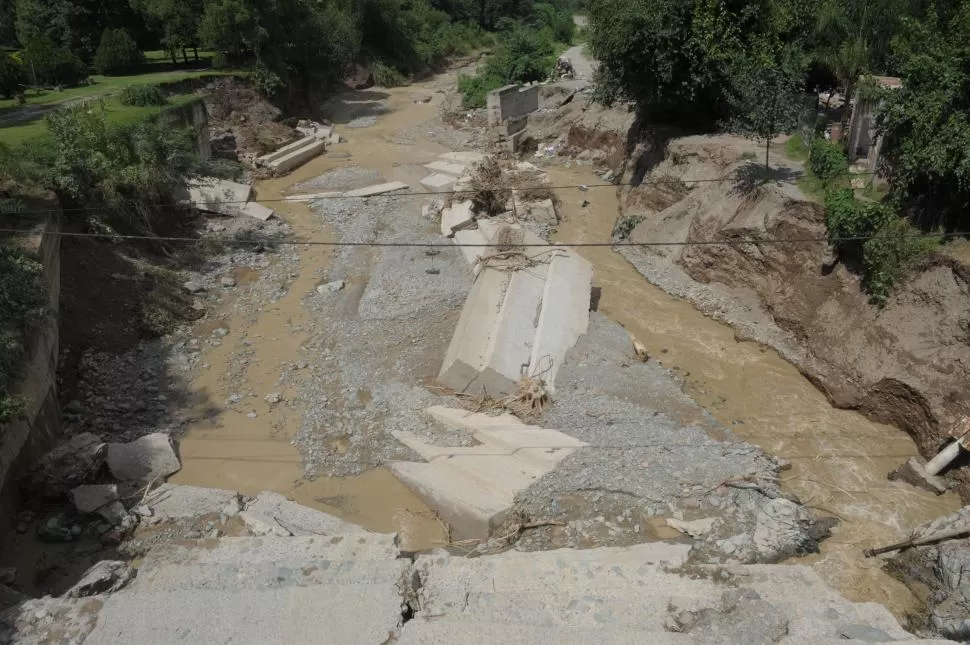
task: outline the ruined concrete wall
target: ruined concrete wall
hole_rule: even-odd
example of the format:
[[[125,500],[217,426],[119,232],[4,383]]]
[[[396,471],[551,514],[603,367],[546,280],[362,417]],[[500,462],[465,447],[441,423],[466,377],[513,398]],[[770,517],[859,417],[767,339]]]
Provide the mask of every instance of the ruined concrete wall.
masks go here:
[[[197,151],[202,159],[206,160],[211,158],[211,143],[209,135],[209,129],[208,114],[203,100],[199,98],[186,104],[168,109],[159,114],[158,119],[160,123],[167,124],[174,128],[191,128],[195,136]]]
[[[508,119],[523,116],[538,110],[539,94],[539,85],[520,89],[517,85],[509,85],[488,93],[487,100],[488,121],[490,126],[498,126]]]
[[[60,430],[60,413],[57,394],[57,368],[59,352],[58,315],[59,310],[61,245],[59,214],[52,214],[45,223],[37,227],[37,234],[28,238],[27,245],[35,251],[44,268],[44,281],[48,295],[48,314],[28,331],[26,357],[20,382],[13,393],[23,398],[26,404],[26,413],[23,419],[7,423],[0,428],[0,525],[5,525],[17,495],[13,483],[30,463],[47,451]]]

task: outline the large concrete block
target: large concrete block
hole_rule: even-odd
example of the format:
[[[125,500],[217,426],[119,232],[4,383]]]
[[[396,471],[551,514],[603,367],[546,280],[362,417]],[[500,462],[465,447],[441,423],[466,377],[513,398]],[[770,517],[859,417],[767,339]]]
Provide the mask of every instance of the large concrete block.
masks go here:
[[[451,175],[437,172],[422,179],[419,183],[431,192],[453,192],[457,177]]]
[[[566,352],[575,345],[580,335],[585,334],[588,328],[590,296],[593,270],[589,262],[571,250],[556,250],[549,267],[542,297],[542,305],[538,320],[529,367],[530,375],[540,374],[550,392],[554,391],[555,375],[565,359]]]
[[[441,213],[441,234],[447,237],[452,237],[455,231],[466,227],[474,221],[473,204],[469,199],[462,202],[454,204],[450,207],[443,209]]]
[[[465,229],[456,231],[454,235],[454,241],[457,245],[461,245],[459,248],[469,265],[475,267],[479,258],[488,252],[487,246],[488,242],[483,233],[483,232],[476,228],[474,229]]]
[[[107,463],[109,470],[114,477],[121,481],[157,482],[180,470],[181,465],[172,445],[169,435],[162,433],[152,433],[129,443],[109,443],[107,447]]]
[[[349,191],[346,194],[347,197],[366,197],[388,193],[409,188],[408,184],[399,181],[391,182],[373,185],[358,189]]]
[[[528,372],[536,329],[540,315],[543,291],[549,265],[540,259],[549,253],[541,247],[518,247],[525,257],[538,261],[536,265],[513,271],[522,258],[499,261],[480,270],[468,296],[438,378],[440,383],[457,391],[468,392],[485,392],[496,399],[511,393],[521,376]],[[541,239],[525,230],[502,227],[488,243],[499,249],[512,244],[545,244]]]
[[[308,145],[317,138],[311,134],[289,144],[285,145],[273,152],[257,158],[257,165],[267,165],[284,157],[291,153]]]
[[[280,173],[287,172],[303,164],[322,153],[325,149],[325,142],[310,136],[310,141],[301,147],[293,150],[284,155],[272,160],[268,161],[266,165],[275,171]]]
[[[508,85],[488,93],[486,97],[488,120],[490,126],[498,126],[509,119],[526,115],[538,109],[538,101],[539,85],[520,89],[515,85]]]
[[[229,216],[238,216],[251,196],[251,185],[213,178],[201,178],[187,182],[186,189],[187,195],[182,198],[198,210]]]
[[[266,221],[275,215],[275,211],[274,210],[256,202],[248,202],[241,208],[241,214],[263,221]]]
[[[461,164],[447,161],[436,161],[425,165],[425,168],[437,172],[458,177],[465,173],[465,166]]]

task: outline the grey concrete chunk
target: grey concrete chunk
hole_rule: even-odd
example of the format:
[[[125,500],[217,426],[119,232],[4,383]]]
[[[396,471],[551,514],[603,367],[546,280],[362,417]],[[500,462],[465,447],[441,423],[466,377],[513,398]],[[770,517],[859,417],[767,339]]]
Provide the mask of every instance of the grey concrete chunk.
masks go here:
[[[101,484],[97,485],[85,485],[79,486],[71,490],[71,498],[74,505],[77,510],[82,513],[92,513],[105,506],[113,502],[118,500],[118,492],[116,484]]]
[[[234,514],[239,512],[239,496],[237,492],[228,490],[178,485],[167,483],[153,489],[143,502],[152,510],[153,514],[163,520],[194,517],[212,513],[222,513],[229,515],[225,510],[231,507],[236,509]]]
[[[334,535],[364,533],[365,529],[318,510],[310,508],[289,500],[281,494],[269,491],[263,491],[245,507],[246,514],[261,516],[272,519],[290,533],[297,536],[314,535]]]
[[[163,433],[152,433],[128,444],[114,443],[108,444],[107,455],[107,463],[111,474],[119,480],[144,482],[157,481],[180,470],[181,466],[168,435]]]
[[[292,535],[289,531],[282,526],[270,516],[262,513],[244,511],[238,514],[249,531],[254,536],[265,536],[288,537]]]

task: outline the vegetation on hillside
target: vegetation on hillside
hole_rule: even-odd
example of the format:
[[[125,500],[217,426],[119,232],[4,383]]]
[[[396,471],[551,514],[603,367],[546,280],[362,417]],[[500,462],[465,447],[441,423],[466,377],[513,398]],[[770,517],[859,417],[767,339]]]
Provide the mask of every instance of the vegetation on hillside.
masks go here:
[[[970,0],[587,0],[591,52],[600,60],[597,91],[603,102],[630,101],[648,122],[674,122],[690,128],[709,129],[722,125],[763,142],[796,129],[804,93],[823,87],[852,97],[856,86],[879,104],[878,129],[883,138],[881,174],[890,181],[889,197],[877,204],[858,199],[848,187],[848,165],[842,145],[821,141],[812,144],[809,168],[825,194],[830,233],[834,239],[863,235],[871,240],[839,245],[844,256],[862,272],[864,283],[876,302],[884,302],[896,280],[936,243],[919,237],[919,231],[949,230],[965,232],[970,224],[970,88]],[[878,83],[857,84],[868,75],[901,76],[902,90],[877,90]]]

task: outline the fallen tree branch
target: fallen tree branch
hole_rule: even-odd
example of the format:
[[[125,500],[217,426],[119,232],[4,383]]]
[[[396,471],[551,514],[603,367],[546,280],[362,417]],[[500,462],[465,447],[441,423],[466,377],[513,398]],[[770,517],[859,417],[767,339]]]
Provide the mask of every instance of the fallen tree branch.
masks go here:
[[[920,538],[914,538],[898,543],[884,547],[865,549],[863,552],[866,558],[867,558],[893,551],[906,549],[912,547],[926,545],[970,535],[970,525],[960,529],[956,529],[939,533],[928,537]]]

